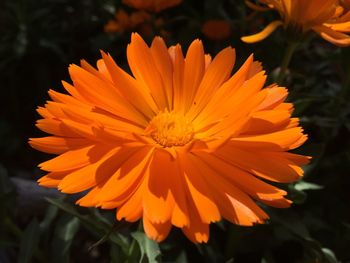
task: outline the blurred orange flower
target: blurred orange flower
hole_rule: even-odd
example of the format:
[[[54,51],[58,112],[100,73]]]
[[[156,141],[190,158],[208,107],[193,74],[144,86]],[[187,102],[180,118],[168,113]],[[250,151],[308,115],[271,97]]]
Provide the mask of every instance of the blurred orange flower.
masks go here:
[[[248,6],[258,11],[262,11],[272,9],[277,10],[281,16],[282,20],[273,21],[260,32],[253,35],[242,37],[242,41],[249,43],[259,42],[267,37],[279,26],[283,25],[287,28],[304,33],[313,30],[326,40],[338,46],[343,47],[350,45],[350,36],[344,33],[350,33],[350,14],[349,10],[350,2],[349,0],[259,0],[260,3],[265,4],[265,6],[256,5],[252,2],[246,1]]]
[[[183,1],[181,0],[123,0],[122,3],[131,7],[138,9],[146,10],[152,12],[159,12],[165,9],[178,5]]]
[[[121,9],[116,12],[115,17],[115,18],[111,20],[105,25],[104,30],[107,33],[119,33],[121,34],[128,31],[136,30],[139,26],[151,21],[151,16],[147,12],[141,11],[134,12],[130,15],[126,12]]]
[[[42,117],[36,127],[52,135],[46,137],[29,139],[31,146],[38,150],[60,156],[40,164],[40,168],[49,173],[38,180],[41,186],[57,188],[65,193],[89,192],[76,203],[82,206],[116,210],[116,219],[133,222],[142,218],[145,232],[152,240],[161,241],[166,238],[172,226],[179,227],[192,242],[207,242],[209,235],[209,224],[224,218],[235,224],[246,226],[262,223],[269,217],[253,200],[278,208],[290,207],[291,202],[285,198],[286,192],[264,181],[286,183],[296,181],[304,174],[300,166],[308,163],[308,157],[288,152],[304,143],[307,138],[299,124],[298,118],[291,118],[293,104],[285,102],[287,90],[274,84],[264,88],[266,76],[260,64],[250,56],[237,72],[231,76],[235,60],[235,50],[230,47],[224,49],[213,59],[204,53],[202,42],[198,40],[193,41],[184,57],[180,44],[168,48],[160,37],[155,37],[150,48],[138,34],[133,34],[127,49],[128,62],[133,76],[121,69],[109,55],[102,52],[102,58],[97,63],[96,69],[83,60],[80,66],[70,65],[69,71],[73,84],[63,83],[68,95],[49,90],[51,100],[37,110]]]
[[[207,21],[202,25],[202,29],[201,30],[204,36],[205,36],[209,39],[219,41],[227,39],[230,36],[231,32],[231,27],[229,23],[225,20],[221,19],[213,19]]]

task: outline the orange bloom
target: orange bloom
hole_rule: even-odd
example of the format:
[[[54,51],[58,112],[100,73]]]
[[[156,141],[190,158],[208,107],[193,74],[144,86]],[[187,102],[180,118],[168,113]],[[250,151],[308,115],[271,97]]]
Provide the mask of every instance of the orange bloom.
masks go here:
[[[290,118],[294,105],[285,102],[287,90],[274,84],[265,88],[266,75],[260,64],[250,56],[237,72],[231,76],[235,60],[235,50],[230,47],[224,49],[213,59],[205,54],[200,40],[193,41],[184,57],[180,45],[167,48],[161,37],[156,37],[149,48],[138,34],[133,34],[127,49],[128,61],[133,77],[121,69],[109,55],[102,52],[102,58],[97,63],[97,69],[82,60],[81,66],[71,65],[69,71],[73,84],[63,83],[68,95],[49,90],[52,101],[37,109],[42,118],[37,123],[37,127],[51,135],[47,137],[30,139],[31,146],[41,151],[60,155],[38,166],[49,173],[38,180],[41,186],[57,188],[65,193],[75,193],[90,190],[87,194],[76,202],[82,206],[116,210],[116,220],[136,221],[142,218],[145,231],[150,238],[160,241],[167,237],[172,225],[181,229],[192,242],[207,242],[209,235],[209,224],[224,218],[235,224],[246,226],[262,223],[269,217],[253,200],[278,208],[290,207],[291,202],[285,198],[286,192],[264,181],[287,183],[298,180],[304,174],[300,166],[308,162],[308,157],[286,152],[300,146],[307,138],[299,124],[298,118]]]
[[[136,9],[140,9],[149,11],[154,12],[159,12],[165,9],[178,5],[183,1],[181,0],[123,0],[122,3]]]
[[[258,11],[273,9],[277,10],[281,16],[282,20],[273,21],[260,32],[254,35],[242,37],[242,41],[249,43],[259,42],[267,37],[278,27],[282,25],[291,29],[299,31],[303,33],[313,30],[326,40],[338,46],[343,47],[350,45],[350,36],[346,34],[350,32],[350,13],[349,8],[350,4],[350,0],[259,0],[261,3],[266,4],[266,7],[258,6],[246,0],[248,6]]]
[[[231,27],[229,23],[225,20],[221,19],[212,19],[214,20],[209,20],[204,23],[201,30],[204,35],[208,38],[212,40],[220,41],[229,38],[229,37],[231,33]]]
[[[107,33],[119,33],[121,34],[127,31],[135,30],[137,28],[141,26],[146,23],[151,21],[151,15],[143,11],[140,11],[134,12],[130,15],[126,12],[121,9],[116,12],[115,17],[115,18],[111,20],[105,25],[104,30]]]

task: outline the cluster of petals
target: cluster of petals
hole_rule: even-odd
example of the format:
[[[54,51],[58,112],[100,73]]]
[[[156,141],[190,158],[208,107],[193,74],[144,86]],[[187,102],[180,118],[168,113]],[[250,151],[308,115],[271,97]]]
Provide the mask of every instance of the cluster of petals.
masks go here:
[[[157,13],[164,10],[175,6],[180,4],[183,0],[123,0],[122,3],[136,9],[146,10],[148,11]]]
[[[205,53],[200,39],[193,41],[184,56],[180,44],[168,48],[163,40],[157,36],[149,47],[138,34],[133,34],[127,49],[127,57],[132,76],[117,65],[110,55],[103,53],[95,68],[85,61],[81,61],[81,65],[70,65],[69,72],[73,83],[62,82],[67,94],[49,90],[52,101],[37,109],[42,118],[37,123],[37,127],[51,136],[30,139],[31,146],[41,151],[59,155],[41,164],[40,168],[48,173],[39,180],[40,185],[57,188],[63,192],[72,194],[85,191],[85,195],[76,203],[82,206],[116,210],[116,219],[132,222],[142,219],[145,232],[152,240],[161,241],[166,238],[172,226],[179,227],[192,242],[207,242],[210,223],[225,219],[235,224],[249,226],[265,222],[269,217],[256,202],[279,208],[290,207],[291,201],[285,198],[286,192],[267,182],[289,183],[298,180],[303,174],[302,166],[308,162],[308,157],[289,152],[304,143],[307,138],[299,124],[298,118],[291,117],[293,105],[285,101],[287,94],[286,88],[272,85],[265,87],[266,76],[260,64],[251,55],[235,73],[231,74],[235,61],[235,50],[229,46],[212,58]]]
[[[328,41],[340,47],[345,47],[350,45],[350,36],[345,33],[350,33],[350,0],[259,0],[258,2],[264,5],[257,5],[249,1],[245,1],[249,7],[258,11],[265,11],[273,9],[278,11],[282,19],[273,21],[260,32],[253,35],[242,37],[242,41],[248,43],[252,43],[260,41],[266,38],[280,26],[288,27],[300,32],[304,33],[312,30]]]

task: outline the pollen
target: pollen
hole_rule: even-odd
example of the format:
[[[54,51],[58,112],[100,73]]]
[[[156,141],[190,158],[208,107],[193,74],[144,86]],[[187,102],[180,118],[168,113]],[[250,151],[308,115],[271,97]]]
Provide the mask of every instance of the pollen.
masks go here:
[[[194,134],[194,130],[192,124],[186,117],[181,114],[174,112],[168,112],[167,110],[161,112],[152,119],[146,129],[146,133],[150,135],[154,141],[163,146],[163,147],[182,146],[190,142],[193,138]]]

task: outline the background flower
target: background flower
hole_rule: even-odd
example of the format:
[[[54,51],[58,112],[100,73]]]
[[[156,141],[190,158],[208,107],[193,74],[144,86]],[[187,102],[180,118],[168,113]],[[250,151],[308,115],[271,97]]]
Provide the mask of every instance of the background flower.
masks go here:
[[[181,0],[133,0],[122,0],[123,4],[124,4],[137,9],[148,10],[146,11],[156,12],[156,13],[168,8],[178,5],[183,1]]]
[[[214,19],[210,20],[207,20],[202,26],[201,32],[208,38],[212,40],[221,41],[219,40],[224,40],[230,37],[231,31],[231,27],[228,21],[219,19]]]
[[[313,30],[326,40],[338,46],[344,47],[350,45],[350,36],[344,33],[350,32],[349,22],[350,14],[346,8],[347,2],[335,0],[261,0],[260,2],[267,5],[268,8],[277,10],[283,20],[277,20],[272,22],[259,33],[249,36],[242,37],[242,41],[248,43],[252,43],[263,40],[267,37],[279,26],[283,25],[290,30],[290,34],[298,34],[307,32]],[[259,11],[266,10],[248,1],[250,7]]]

